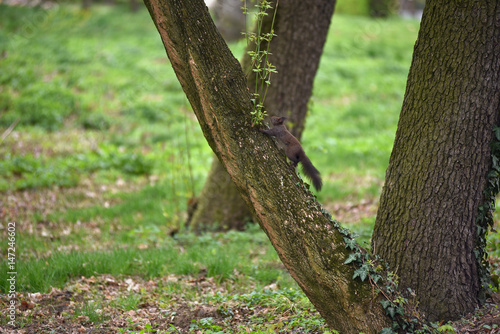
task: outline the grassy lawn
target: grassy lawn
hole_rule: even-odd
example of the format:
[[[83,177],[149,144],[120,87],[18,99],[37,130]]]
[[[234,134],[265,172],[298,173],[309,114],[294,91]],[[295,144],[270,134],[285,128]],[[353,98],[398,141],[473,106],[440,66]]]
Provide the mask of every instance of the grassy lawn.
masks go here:
[[[0,288],[0,308],[5,311],[9,302],[8,223],[15,223],[15,267],[18,304],[15,323],[19,333],[85,332],[100,333],[217,333],[332,332],[285,270],[264,233],[254,224],[244,232],[210,233],[197,236],[182,230],[187,201],[200,192],[213,156],[168,61],[156,30],[146,10],[131,14],[127,6],[94,6],[89,13],[68,5],[48,9],[0,6],[0,207],[1,237]],[[413,20],[374,20],[363,17],[335,15],[315,84],[303,145],[324,178],[324,190],[317,196],[333,216],[358,233],[360,242],[368,245],[394,136],[419,23]],[[244,42],[230,45],[236,57],[242,56]],[[0,328],[9,328],[7,312],[0,312]],[[496,237],[490,242],[496,255]]]

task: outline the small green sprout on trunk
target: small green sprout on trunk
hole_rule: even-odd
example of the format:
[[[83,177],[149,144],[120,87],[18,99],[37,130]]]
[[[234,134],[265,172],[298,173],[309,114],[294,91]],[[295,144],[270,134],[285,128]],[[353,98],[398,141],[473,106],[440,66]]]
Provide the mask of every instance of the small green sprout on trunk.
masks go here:
[[[258,9],[255,14],[256,26],[256,32],[244,32],[247,43],[247,52],[251,60],[251,65],[247,75],[255,74],[255,84],[252,101],[254,106],[252,113],[252,125],[254,126],[262,123],[267,114],[264,104],[269,86],[271,83],[271,73],[277,73],[276,67],[269,62],[269,57],[271,54],[269,51],[272,38],[277,36],[274,32],[274,25],[279,1],[276,2],[271,27],[269,32],[263,32],[263,26],[264,18],[268,15],[268,11],[273,8],[271,1],[262,0],[255,5]],[[246,0],[242,9],[246,19],[248,13]],[[254,48],[249,47],[254,43]]]

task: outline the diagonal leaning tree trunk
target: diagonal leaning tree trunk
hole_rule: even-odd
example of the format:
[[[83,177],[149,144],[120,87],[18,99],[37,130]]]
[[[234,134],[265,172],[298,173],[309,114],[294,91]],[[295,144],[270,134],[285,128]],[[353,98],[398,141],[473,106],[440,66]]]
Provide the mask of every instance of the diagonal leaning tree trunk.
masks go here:
[[[197,117],[206,139],[228,172],[243,198],[274,246],[284,265],[331,327],[344,333],[376,333],[389,322],[379,302],[373,298],[371,286],[367,282],[353,281],[354,266],[344,264],[350,253],[345,246],[344,237],[323,212],[311,193],[305,189],[299,178],[289,167],[278,147],[268,138],[250,125],[251,98],[241,66],[231,53],[216,29],[202,0],[144,0],[160,34],[171,63]]]
[[[312,93],[313,83],[328,32],[336,1],[314,0],[281,0],[278,5],[274,24],[274,29],[277,36],[272,41],[270,49],[271,54],[270,61],[276,68],[279,74],[272,76],[265,104],[267,109],[272,115],[287,116],[289,128],[293,135],[300,139],[304,128],[309,99]],[[189,227],[196,231],[219,229],[217,230],[243,229],[246,223],[252,219],[250,212],[224,168],[217,159],[214,159],[205,184],[196,202],[196,207],[188,221]],[[249,73],[247,84],[251,91],[255,88],[255,76],[251,71],[251,59],[246,52],[241,62],[245,73]],[[268,11],[268,15],[264,17],[262,32],[270,32],[274,14],[274,7]],[[260,49],[267,49],[267,42],[263,42]],[[254,45],[249,45],[252,50]]]
[[[422,309],[432,320],[453,319],[472,311],[478,306],[481,287],[478,270],[482,260],[475,257],[478,206],[485,201],[483,192],[487,184],[487,175],[491,165],[490,144],[493,138],[493,128],[500,123],[500,2],[489,0],[443,2],[430,0],[426,3],[418,39],[416,44],[394,146],[387,172],[372,240],[372,250],[386,260],[398,272],[402,289],[409,287],[416,291]]]

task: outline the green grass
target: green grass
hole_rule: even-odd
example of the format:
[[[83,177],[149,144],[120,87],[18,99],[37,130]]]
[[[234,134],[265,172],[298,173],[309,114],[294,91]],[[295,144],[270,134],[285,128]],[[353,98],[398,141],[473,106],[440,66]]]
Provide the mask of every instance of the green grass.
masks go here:
[[[208,277],[213,277],[220,282],[235,276],[235,270],[244,275],[243,284],[249,280],[255,281],[258,286],[264,286],[276,281],[289,287],[292,281],[283,270],[275,252],[262,232],[254,226],[249,232],[231,232],[227,234],[209,234],[197,237],[187,234],[174,239],[167,239],[161,242],[156,242],[154,248],[141,249],[140,247],[115,248],[108,251],[93,251],[54,252],[49,256],[17,262],[18,276],[17,285],[18,291],[34,291],[49,292],[52,287],[63,288],[68,281],[82,276],[87,277],[103,274],[110,274],[115,276],[128,275],[138,275],[146,279],[173,274],[180,275],[197,275],[201,272]],[[7,292],[8,284],[6,280],[8,269],[6,260],[0,264],[0,289]],[[151,244],[151,240],[143,236],[139,240],[143,245]]]
[[[49,187],[53,185],[71,187],[97,171],[110,170],[118,174],[148,175],[154,173],[163,173],[174,165],[184,165],[188,148],[194,154],[206,158],[211,155],[196,123],[189,119],[187,102],[167,61],[159,39],[145,10],[134,15],[122,7],[99,7],[90,14],[81,11],[76,7],[61,6],[51,10],[2,6],[0,17],[0,49],[8,55],[2,61],[0,79],[0,125],[5,128],[18,121],[19,138],[8,137],[0,149],[2,160],[0,167],[0,190],[11,190]],[[53,152],[52,146],[55,140],[69,141],[75,146],[82,141],[88,145],[67,152]],[[40,150],[36,157],[30,152],[12,152],[11,148],[16,142],[24,143],[27,151]],[[205,167],[201,169],[193,167],[194,178],[200,187]],[[66,137],[58,136],[51,132],[69,130]],[[185,131],[192,132],[194,140],[185,139]],[[80,131],[80,136],[69,138],[74,131]],[[171,157],[184,160],[168,162]],[[125,22],[137,22],[132,25]]]
[[[92,302],[84,302],[83,305],[76,308],[75,309],[73,316],[76,318],[83,316],[87,318],[86,322],[94,324],[99,324],[103,322],[108,318],[102,311],[102,305],[98,303]]]

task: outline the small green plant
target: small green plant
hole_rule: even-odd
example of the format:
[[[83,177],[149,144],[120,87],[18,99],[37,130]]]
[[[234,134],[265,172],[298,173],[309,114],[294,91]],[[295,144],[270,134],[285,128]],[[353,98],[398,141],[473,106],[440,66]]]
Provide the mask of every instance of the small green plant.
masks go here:
[[[120,328],[118,331],[118,333],[136,333],[140,334],[151,333],[153,332],[153,329],[151,324],[145,324],[143,329],[140,331],[135,331],[134,329],[139,326],[142,325],[138,322],[134,322],[133,320],[129,319],[128,318],[128,322],[129,326],[125,328]]]
[[[233,311],[230,307],[229,305],[223,304],[217,308],[217,312],[224,317],[228,318],[232,318],[234,316],[234,312]]]
[[[150,324],[145,324],[144,326],[145,328],[140,331],[140,334],[148,333],[152,333],[153,329],[152,331],[152,325]]]
[[[136,310],[138,307],[138,305],[141,300],[141,296],[139,295],[134,294],[130,294],[127,296],[119,297],[117,301],[116,300],[116,305],[125,311]]]
[[[204,318],[197,320],[195,319],[191,320],[192,323],[190,327],[191,330],[200,330],[198,329],[208,330],[212,332],[217,332],[222,330],[222,326],[215,325],[212,317],[206,317],[208,318]]]
[[[276,35],[273,30],[278,5],[277,1],[272,21],[269,32],[264,32],[263,25],[265,17],[272,8],[272,2],[263,0],[256,5],[258,10],[255,14],[256,20],[256,32],[244,33],[247,41],[248,53],[251,59],[251,64],[248,75],[250,75],[250,71],[255,74],[255,84],[252,101],[255,109],[251,112],[253,125],[261,124],[267,114],[264,104],[269,86],[271,83],[271,74],[277,73],[276,67],[269,62],[269,56],[272,54],[269,52],[271,41]],[[248,14],[246,1],[244,1],[243,11],[245,16]],[[251,51],[249,46],[252,42],[256,47]]]
[[[103,313],[102,304],[91,301],[86,301],[79,307],[75,308],[74,315],[77,318],[83,316],[88,318],[88,320],[82,320],[86,323],[99,324],[107,320],[108,317]]]

